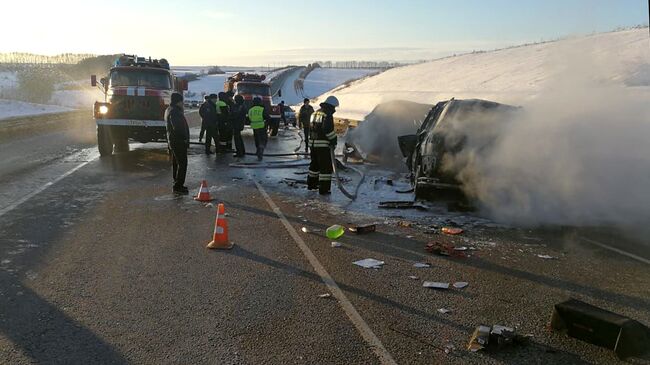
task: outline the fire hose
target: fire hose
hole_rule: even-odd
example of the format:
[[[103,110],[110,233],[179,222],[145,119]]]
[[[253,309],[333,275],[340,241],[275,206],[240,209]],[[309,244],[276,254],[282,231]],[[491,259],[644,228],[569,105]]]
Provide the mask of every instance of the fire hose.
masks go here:
[[[344,164],[336,159],[334,151],[334,148],[330,148],[330,154],[332,162],[334,174],[336,178],[337,185],[340,191],[347,197],[352,200],[356,200],[358,195],[358,191],[365,178],[365,174],[361,171],[353,167],[344,165]],[[350,169],[354,171],[360,175],[360,179],[356,186],[353,195],[344,188],[340,178],[339,179],[339,174],[337,164],[339,164],[346,169]]]

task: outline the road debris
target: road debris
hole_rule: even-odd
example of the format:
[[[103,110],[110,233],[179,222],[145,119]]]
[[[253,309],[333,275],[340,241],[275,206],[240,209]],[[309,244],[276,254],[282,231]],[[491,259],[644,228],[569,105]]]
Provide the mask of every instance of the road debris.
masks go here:
[[[379,269],[386,263],[383,261],[377,260],[375,259],[369,258],[367,259],[359,260],[352,263],[354,264],[361,267],[366,268]]]
[[[491,349],[489,350],[499,349],[516,344],[521,345],[526,344],[531,336],[521,336],[515,334],[515,329],[511,327],[496,324],[492,326],[480,325],[476,328],[468,344],[467,349],[472,352],[475,352],[484,349]]]
[[[352,232],[353,232],[357,234],[364,234],[374,232],[376,231],[376,224],[369,224],[365,225],[359,225],[347,228]]]
[[[467,257],[463,251],[456,251],[453,246],[449,244],[435,241],[437,242],[428,243],[425,247],[425,250],[429,252],[437,255],[446,256],[458,257],[463,258]]]
[[[404,227],[409,228],[413,226],[413,223],[408,221],[398,221],[397,225],[401,227]]]
[[[332,296],[331,293],[326,293],[318,295],[319,298],[330,298]]]
[[[336,241],[332,242],[331,243],[331,247],[334,248],[339,248],[343,246],[342,243],[338,242],[334,242]]]
[[[306,227],[302,227],[301,230],[303,233],[310,233],[310,230],[307,228]]]
[[[412,265],[416,268],[430,268],[431,266],[431,264],[427,263],[423,263],[419,262]]]
[[[548,260],[551,259],[556,259],[558,258],[548,255],[546,255],[538,254],[537,257]]]
[[[415,276],[411,275],[413,276],[408,276],[409,279],[414,280],[419,280],[419,277]]]
[[[443,227],[441,230],[442,233],[450,235],[458,235],[463,233],[464,232],[463,229],[455,227]]]
[[[447,354],[449,354],[456,350],[456,347],[452,344],[446,344],[444,348],[444,352]]]
[[[455,282],[453,285],[454,288],[458,289],[462,289],[468,286],[470,284],[467,282]]]
[[[448,309],[445,308],[441,308],[437,310],[439,313],[446,314],[453,312],[452,311]]]
[[[423,283],[423,287],[427,288],[436,289],[449,289],[449,283],[439,282],[426,281]]]
[[[453,248],[455,249],[453,250],[458,251],[467,251],[468,249],[468,247],[464,246],[458,246]]]
[[[378,208],[387,209],[415,209],[423,211],[429,210],[424,206],[416,202],[410,201],[384,201],[379,203]]]
[[[345,228],[340,225],[332,225],[326,229],[326,236],[330,239],[337,239],[341,237],[345,232]]]
[[[603,347],[613,350],[619,358],[624,359],[632,356],[636,357],[647,353],[650,349],[650,329],[638,321],[594,306],[576,299],[572,299],[555,305],[551,320],[551,329],[565,333],[569,336]]]

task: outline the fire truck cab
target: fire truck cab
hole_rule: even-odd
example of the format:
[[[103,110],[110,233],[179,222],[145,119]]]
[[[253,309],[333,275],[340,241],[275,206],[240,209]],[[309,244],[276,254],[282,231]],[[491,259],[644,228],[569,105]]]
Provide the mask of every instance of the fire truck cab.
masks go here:
[[[120,152],[128,151],[130,139],[141,143],[166,141],[166,123],[164,119],[164,113],[171,100],[171,93],[176,92],[182,92],[188,88],[187,82],[176,78],[171,71],[168,61],[164,59],[159,60],[128,55],[122,55],[117,60],[107,76],[98,81],[95,75],[91,76],[91,86],[98,86],[104,95],[104,102],[95,102],[93,112],[97,127],[98,148],[101,156],[110,156],[114,150]]]
[[[260,97],[265,108],[269,114],[272,121],[279,121],[281,114],[279,106],[272,104],[272,97],[270,84],[265,82],[265,75],[253,74],[239,72],[227,78],[224,84],[224,91],[231,91],[236,95],[241,95],[244,100],[244,104],[247,109],[252,106],[253,98]]]

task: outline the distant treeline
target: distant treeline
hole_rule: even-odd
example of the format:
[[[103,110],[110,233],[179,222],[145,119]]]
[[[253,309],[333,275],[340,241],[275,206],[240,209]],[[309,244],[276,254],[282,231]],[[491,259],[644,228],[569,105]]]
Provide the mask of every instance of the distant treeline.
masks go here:
[[[17,52],[12,52],[10,53],[0,53],[0,63],[25,64],[76,64],[85,59],[91,58],[97,56],[92,54],[81,54],[67,53],[51,56],[41,55],[29,53]]]

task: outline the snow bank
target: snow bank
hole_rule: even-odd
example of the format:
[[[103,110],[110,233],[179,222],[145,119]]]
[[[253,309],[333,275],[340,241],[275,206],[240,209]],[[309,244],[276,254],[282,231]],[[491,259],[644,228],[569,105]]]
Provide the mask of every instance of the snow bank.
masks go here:
[[[508,104],[523,105],[539,96],[547,81],[559,75],[566,66],[566,52],[582,53],[587,62],[595,62],[609,55],[616,55],[618,61],[592,76],[598,83],[609,83],[648,88],[650,84],[650,53],[648,45],[648,29],[644,28],[568,39],[560,41],[518,47],[490,52],[469,54],[441,59],[421,64],[395,68],[353,84],[349,87],[339,90],[334,94],[340,99],[339,117],[361,120],[382,102],[399,99],[428,104],[451,98],[481,98]],[[325,93],[318,98],[323,99],[329,94]]]
[[[197,80],[190,82],[188,86],[188,91],[192,96],[188,97],[189,99],[202,101],[205,95],[208,95],[212,93],[218,94],[220,92],[224,90],[224,83],[227,78],[233,74],[231,73],[225,73],[227,74],[210,75],[201,77]]]
[[[19,101],[0,99],[0,119],[4,119],[12,117],[45,114],[71,111],[74,109],[53,105],[45,105],[29,103]]]
[[[365,76],[379,72],[377,69],[344,69],[322,68],[317,68],[311,72],[305,80],[303,94],[308,98],[314,98],[345,83],[346,81],[358,79]]]

